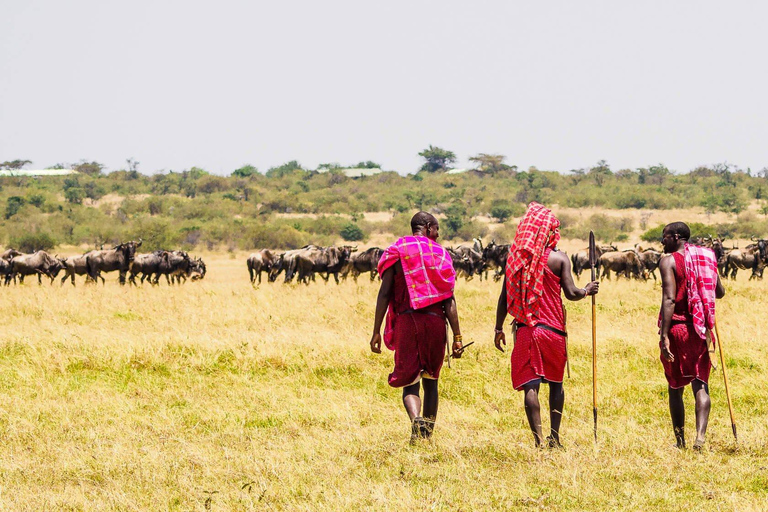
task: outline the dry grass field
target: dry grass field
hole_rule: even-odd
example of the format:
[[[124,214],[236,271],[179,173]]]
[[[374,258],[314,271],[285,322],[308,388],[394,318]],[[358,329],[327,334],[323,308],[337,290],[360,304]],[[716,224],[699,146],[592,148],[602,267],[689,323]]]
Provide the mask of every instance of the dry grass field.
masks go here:
[[[598,297],[599,441],[592,439],[590,307],[587,301],[568,304],[572,379],[567,379],[562,451],[534,450],[519,394],[511,390],[508,353],[498,353],[491,344],[498,284],[476,281],[458,283],[457,296],[465,341],[477,342],[442,376],[440,413],[433,441],[408,445],[409,426],[398,391],[386,385],[393,354],[372,355],[368,348],[377,284],[370,282],[302,285],[264,284],[254,290],[248,282],[244,255],[210,254],[206,281],[178,287],[119,287],[113,274],[106,286],[26,285],[4,289],[0,310],[0,510],[217,510],[768,510],[768,423],[767,282],[747,282],[745,274],[730,284],[718,310],[737,417],[739,444],[733,442],[720,369],[711,377],[712,408],[707,447],[703,453],[676,450],[668,415],[666,385],[658,358],[656,321],[661,287],[653,282],[605,282]],[[693,403],[686,391],[688,439],[693,440]]]

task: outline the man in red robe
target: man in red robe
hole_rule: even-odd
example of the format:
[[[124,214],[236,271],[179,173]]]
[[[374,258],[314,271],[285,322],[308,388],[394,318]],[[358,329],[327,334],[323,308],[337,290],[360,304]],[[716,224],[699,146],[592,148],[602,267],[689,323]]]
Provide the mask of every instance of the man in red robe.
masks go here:
[[[685,414],[683,392],[686,385],[690,384],[695,398],[696,434],[694,450],[701,450],[704,444],[711,402],[708,391],[708,381],[711,365],[707,341],[714,326],[715,316],[715,298],[721,298],[726,294],[717,271],[717,260],[712,250],[688,244],[690,229],[684,222],[676,222],[668,225],[663,229],[662,244],[666,255],[659,262],[662,285],[662,303],[659,316],[660,338],[660,357],[668,383],[670,411],[677,447],[682,449],[686,447],[684,434]]]
[[[437,382],[443,362],[446,346],[446,320],[450,325],[453,335],[453,357],[460,357],[463,349],[456,303],[453,293],[455,278],[451,257],[436,241],[439,236],[439,225],[437,219],[429,213],[419,211],[411,220],[412,236],[402,237],[385,251],[377,267],[382,280],[377,300],[373,332],[370,342],[371,351],[381,353],[381,327],[386,312],[387,320],[383,341],[388,348],[395,351],[394,368],[388,379],[390,386],[403,389],[402,400],[411,422],[411,441],[430,437],[433,431],[438,409],[438,389]],[[423,408],[420,392],[422,385],[424,389]]]
[[[563,376],[567,358],[565,317],[561,295],[561,288],[568,300],[576,301],[598,292],[599,282],[591,282],[581,289],[575,286],[571,271],[571,262],[567,256],[555,248],[560,238],[558,230],[560,223],[550,210],[532,201],[519,225],[506,263],[504,283],[497,304],[495,335],[495,346],[503,353],[506,342],[503,324],[508,313],[514,318],[515,340],[511,356],[511,374],[514,390],[523,390],[526,415],[537,447],[541,445],[543,438],[540,405],[538,397],[540,382],[549,383],[550,434],[547,438],[547,447],[561,447],[559,433],[564,403]]]

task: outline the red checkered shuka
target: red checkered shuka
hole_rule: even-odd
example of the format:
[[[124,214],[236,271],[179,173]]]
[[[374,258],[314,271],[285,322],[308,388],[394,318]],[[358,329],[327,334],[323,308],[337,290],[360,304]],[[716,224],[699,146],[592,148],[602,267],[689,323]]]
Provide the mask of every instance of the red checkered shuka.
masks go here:
[[[686,243],[684,254],[686,281],[688,300],[688,308],[693,320],[693,324],[696,332],[702,339],[706,337],[706,329],[714,330],[715,318],[715,291],[718,277],[717,268],[717,262],[714,252],[710,249]]]
[[[539,305],[544,289],[543,281],[544,269],[547,264],[545,253],[546,248],[555,248],[560,238],[559,229],[560,221],[552,214],[551,210],[536,202],[531,202],[526,213],[517,228],[514,242],[511,246],[505,270],[508,313],[518,322],[534,327],[538,315]]]

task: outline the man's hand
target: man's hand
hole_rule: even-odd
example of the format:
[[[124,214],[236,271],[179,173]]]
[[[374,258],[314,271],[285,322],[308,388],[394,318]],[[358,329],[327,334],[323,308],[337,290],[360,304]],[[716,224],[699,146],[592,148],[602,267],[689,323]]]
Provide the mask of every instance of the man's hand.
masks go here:
[[[495,334],[494,343],[496,348],[502,352],[504,352],[504,349],[502,345],[506,346],[506,339],[505,334],[502,329],[501,333],[500,331]]]
[[[670,344],[669,340],[668,335],[662,335],[660,342],[661,357],[668,362],[674,362],[675,359],[673,355],[670,350]]]
[[[464,349],[461,341],[454,341],[452,345],[452,357],[455,358],[461,358]]]
[[[595,295],[598,293],[599,289],[599,282],[597,281],[593,281],[589,283],[584,288],[586,293],[585,296]]]
[[[377,354],[381,353],[381,337],[380,333],[374,333],[370,341],[370,347],[372,352]]]

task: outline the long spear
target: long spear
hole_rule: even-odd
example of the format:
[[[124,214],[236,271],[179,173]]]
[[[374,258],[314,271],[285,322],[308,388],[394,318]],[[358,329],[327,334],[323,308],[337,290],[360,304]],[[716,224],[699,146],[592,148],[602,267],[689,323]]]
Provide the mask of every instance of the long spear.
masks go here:
[[[727,400],[732,427],[733,434],[736,442],[738,442],[737,434],[734,411],[733,409],[726,370],[722,345],[722,343],[717,324],[715,321],[715,332],[719,349],[720,358],[723,374]]]
[[[594,293],[591,297],[592,327],[592,358],[593,380],[593,406],[594,428],[594,433],[595,443],[597,440],[597,419],[598,415],[597,404],[597,395],[596,390],[597,386],[596,369],[596,313],[595,296]],[[593,231],[590,231],[589,238],[589,258],[591,273],[591,280],[594,282],[596,278],[595,272],[596,258],[596,251],[595,240]]]

